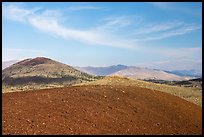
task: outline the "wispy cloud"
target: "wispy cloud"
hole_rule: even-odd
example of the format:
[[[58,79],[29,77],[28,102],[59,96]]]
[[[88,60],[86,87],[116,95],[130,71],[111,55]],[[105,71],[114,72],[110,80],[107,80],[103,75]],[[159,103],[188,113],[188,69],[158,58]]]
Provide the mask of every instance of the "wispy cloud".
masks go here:
[[[118,26],[116,27],[124,27],[132,24],[133,22],[130,17],[129,19],[127,16],[118,16],[116,17],[110,17],[103,19],[107,22],[101,27],[104,29],[110,28],[116,25]]]
[[[173,5],[172,4],[174,3],[170,2],[147,2],[147,3],[159,8],[164,9],[171,9]]]
[[[159,23],[151,24],[147,25],[142,28],[141,28],[134,33],[132,34],[146,34],[158,32],[161,32],[177,28],[181,26],[182,25],[184,25],[184,23],[179,21],[172,21],[170,22]]]
[[[107,9],[103,7],[93,6],[71,6],[66,9],[74,11],[85,10],[105,10]]]
[[[182,35],[193,32],[193,31],[198,30],[202,28],[202,26],[197,24],[191,24],[185,23],[178,21],[171,21],[173,22],[160,23],[155,25],[155,24],[148,25],[143,27],[139,29],[135,32],[130,35],[132,35],[136,37],[140,35],[143,38],[136,38],[135,41],[141,41],[158,40],[173,37],[177,36]]]
[[[35,15],[37,16],[34,16],[28,20],[31,25],[41,31],[47,32],[55,35],[58,36],[62,37],[66,39],[72,39],[86,43],[96,45],[110,46],[122,48],[133,48],[137,46],[135,43],[132,43],[127,40],[123,39],[118,39],[118,38],[111,35],[100,33],[93,30],[79,30],[68,28],[66,28],[60,25],[59,24],[56,20],[48,19],[41,16]]]
[[[121,15],[119,16],[110,16],[102,19],[103,24],[99,26],[94,28],[96,30],[103,30],[101,31],[106,30],[110,31],[112,30],[116,31],[126,27],[131,26],[134,24],[135,25],[141,23],[143,19],[141,19],[143,18],[135,15]],[[135,21],[136,19],[137,23]]]
[[[3,5],[2,8],[3,16],[7,18],[12,20],[21,22],[25,23],[26,22],[26,18],[30,15],[33,14],[34,10],[35,12],[35,9],[29,10],[27,10],[19,8],[15,5]]]
[[[115,16],[107,17],[103,19],[103,24],[90,29],[74,29],[69,27],[65,27],[60,24],[60,20],[64,18],[63,13],[58,10],[53,10],[43,9],[42,7],[38,7],[30,9],[26,9],[16,5],[8,4],[2,6],[3,12],[3,16],[9,19],[23,23],[28,24],[37,29],[46,33],[67,39],[71,39],[82,42],[88,44],[96,45],[109,46],[130,49],[137,49],[140,45],[137,41],[144,41],[157,40],[177,36],[186,34],[196,30],[201,29],[201,25],[193,24],[189,24],[178,21],[174,21],[155,24],[144,25],[138,29],[125,30],[121,31],[125,27],[133,26],[138,23],[141,23],[143,19],[140,17],[130,16]],[[77,6],[75,7],[68,7],[75,10],[90,9],[101,9],[104,7],[84,6]],[[113,30],[118,30],[124,35],[119,37],[118,33],[114,33]],[[124,34],[131,34],[133,37],[125,37]]]
[[[201,29],[201,26],[194,25],[196,26],[192,25],[190,26],[188,26],[180,28],[176,30],[173,30],[168,32],[162,33],[158,35],[158,34],[155,36],[151,36],[140,40],[146,41],[147,40],[157,40],[167,38],[176,36],[183,35],[187,33],[189,33],[198,29]]]
[[[175,11],[179,13],[180,11],[180,13],[184,13],[189,15],[198,16],[196,17],[201,17],[202,13],[203,12],[198,10],[200,9],[193,8],[189,6],[184,5],[187,3],[181,2],[147,2],[147,3],[152,5],[162,10],[171,11]]]
[[[64,27],[63,26],[59,24],[59,13],[55,11],[45,10],[44,10],[40,12],[36,12],[36,9],[32,9],[28,10],[29,9],[23,9],[19,7],[11,5],[6,5],[8,6],[3,6],[3,14],[6,18],[21,22],[24,22],[28,24],[41,31],[68,39],[72,39],[86,43],[91,44],[97,45],[110,46],[122,48],[136,48],[137,44],[134,42],[130,42],[129,40],[125,39],[118,38],[109,34],[100,33],[100,32],[92,30],[78,30],[70,28]],[[21,18],[19,20],[18,16],[19,17]]]

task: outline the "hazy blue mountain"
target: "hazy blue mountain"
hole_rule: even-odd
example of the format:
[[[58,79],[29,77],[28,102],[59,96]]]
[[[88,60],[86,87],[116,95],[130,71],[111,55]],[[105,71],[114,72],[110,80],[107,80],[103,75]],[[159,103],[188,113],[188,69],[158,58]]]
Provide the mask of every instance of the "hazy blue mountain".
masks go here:
[[[131,78],[138,79],[147,80],[152,79],[157,80],[174,81],[179,81],[192,79],[192,77],[186,76],[179,76],[174,74],[168,73],[164,71],[160,70],[152,69],[140,67],[128,67],[128,68],[121,70],[111,74],[109,75],[117,75]]]
[[[91,66],[87,67],[74,67],[77,69],[84,72],[89,74],[96,75],[105,76],[116,72],[127,68],[129,67],[124,65],[118,64],[120,65],[116,65],[105,67],[89,67]]]
[[[89,74],[96,75],[106,76],[111,75],[116,75],[133,78],[136,79],[153,79],[164,80],[173,81],[188,80],[194,77],[186,76],[181,76],[174,74],[166,72],[162,70],[154,69],[144,68],[140,67],[130,66],[120,65],[120,64],[118,65],[111,66],[105,67],[74,67],[77,69],[81,71],[85,72]]]
[[[9,61],[3,61],[2,64],[2,70],[18,62],[18,60],[13,60]]]
[[[202,77],[202,72],[201,72],[194,70],[175,70],[173,71],[166,71],[164,72],[175,74],[179,76],[185,76],[196,77],[200,77],[198,78]]]

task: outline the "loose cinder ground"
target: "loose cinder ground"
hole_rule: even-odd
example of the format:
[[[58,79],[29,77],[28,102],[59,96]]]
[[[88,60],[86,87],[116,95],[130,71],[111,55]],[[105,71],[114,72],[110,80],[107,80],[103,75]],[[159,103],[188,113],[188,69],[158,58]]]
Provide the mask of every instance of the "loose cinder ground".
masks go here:
[[[38,90],[34,92],[22,92],[6,93],[2,94],[2,128],[3,134],[81,134],[133,134],[137,135],[152,134],[156,135],[161,134],[161,135],[172,134],[202,134],[202,108],[192,103],[175,96],[157,91],[134,86],[102,85],[82,85],[80,86],[75,86],[69,87]]]

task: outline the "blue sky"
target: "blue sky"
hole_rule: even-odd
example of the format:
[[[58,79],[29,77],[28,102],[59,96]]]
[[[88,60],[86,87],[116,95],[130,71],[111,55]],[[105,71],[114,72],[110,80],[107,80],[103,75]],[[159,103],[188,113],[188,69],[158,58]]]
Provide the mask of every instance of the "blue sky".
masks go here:
[[[52,3],[48,2],[22,3],[4,3],[2,5],[2,53],[3,61],[13,60],[15,59],[19,60],[41,56],[47,57],[74,66],[105,66],[121,64],[133,66],[140,66],[153,68],[170,70],[187,69],[195,69],[201,71],[202,61],[202,2],[152,2],[112,2],[80,2]]]

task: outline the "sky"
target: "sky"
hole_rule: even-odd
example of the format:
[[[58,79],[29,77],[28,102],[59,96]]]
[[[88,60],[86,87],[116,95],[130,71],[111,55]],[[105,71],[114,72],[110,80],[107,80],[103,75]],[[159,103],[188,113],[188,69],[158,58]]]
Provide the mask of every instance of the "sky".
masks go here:
[[[16,60],[20,60],[28,58],[43,57],[47,57],[64,63],[73,66],[91,66],[100,67],[121,64],[131,66],[137,66],[168,70],[187,70],[194,69],[200,71],[202,70],[202,2],[58,2],[27,2],[22,3],[8,2],[2,2],[2,61]]]

